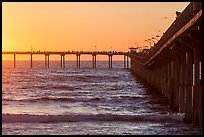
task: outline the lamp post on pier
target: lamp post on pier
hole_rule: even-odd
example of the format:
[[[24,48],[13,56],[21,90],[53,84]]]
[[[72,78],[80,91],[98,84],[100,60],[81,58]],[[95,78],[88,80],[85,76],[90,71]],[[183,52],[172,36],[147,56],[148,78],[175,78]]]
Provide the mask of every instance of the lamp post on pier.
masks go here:
[[[95,52],[97,52],[97,46],[95,44],[94,48],[95,46]]]

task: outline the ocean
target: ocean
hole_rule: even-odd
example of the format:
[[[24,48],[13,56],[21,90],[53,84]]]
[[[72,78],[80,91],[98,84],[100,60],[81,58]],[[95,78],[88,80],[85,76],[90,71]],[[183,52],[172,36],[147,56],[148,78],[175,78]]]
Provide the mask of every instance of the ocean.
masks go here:
[[[198,128],[194,128],[191,124],[187,124],[183,122],[184,114],[180,113],[173,113],[170,109],[166,98],[152,93],[151,88],[145,83],[132,74],[132,72],[123,68],[123,61],[113,61],[113,69],[108,69],[108,61],[97,61],[97,68],[92,68],[92,61],[81,61],[81,68],[76,68],[76,61],[66,61],[66,68],[60,68],[60,61],[54,61],[50,60],[50,68],[45,68],[44,61],[33,61],[33,69],[30,68],[30,61],[17,61],[16,68],[13,68],[13,61],[2,61],[2,135],[12,134],[23,135],[44,135],[46,134],[51,135],[55,134],[70,135],[119,135],[123,134],[132,135],[202,135],[202,130]]]

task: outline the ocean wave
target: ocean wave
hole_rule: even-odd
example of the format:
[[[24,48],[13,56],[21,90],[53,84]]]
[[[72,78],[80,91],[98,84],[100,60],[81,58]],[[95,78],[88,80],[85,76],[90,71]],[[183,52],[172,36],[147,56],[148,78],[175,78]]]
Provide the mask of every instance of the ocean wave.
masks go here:
[[[106,75],[105,76],[103,75],[97,75],[99,76],[91,75],[72,75],[68,77],[70,78],[68,79],[74,80],[72,81],[85,82],[97,82],[103,80],[104,81],[119,80],[119,77]]]
[[[44,97],[40,97],[42,98],[37,98],[23,99],[17,99],[19,100],[15,99],[4,99],[1,101],[10,101],[13,102],[11,101],[18,102],[32,102],[47,101],[59,101],[72,102],[77,101],[75,99],[71,98],[58,98]]]
[[[108,97],[97,97],[99,96],[91,97],[87,98],[86,96],[82,97],[52,97],[47,96],[43,97],[35,98],[17,99],[11,98],[4,98],[3,97],[2,102],[24,102],[28,103],[39,102],[46,102],[50,101],[59,102],[109,102],[110,100],[110,99],[114,102],[120,102],[122,99],[122,101],[127,100],[125,101],[129,100],[128,101],[140,102],[144,100],[144,98],[149,98],[146,96],[126,96],[123,95],[119,96],[111,96],[107,98]]]
[[[48,89],[57,90],[63,90],[70,91],[81,90],[81,88],[80,87],[76,87],[65,85],[51,85],[53,86],[49,85],[48,86],[44,87],[46,86],[37,86],[37,88],[44,90],[50,90]]]
[[[184,115],[182,114],[173,114],[153,115],[126,115],[106,114],[80,114],[60,115],[40,115],[22,114],[2,114],[2,122],[5,123],[20,123],[18,122],[25,123],[51,123],[68,122],[72,122],[91,121],[117,121],[144,122],[151,122],[149,121],[156,122],[167,122],[167,121],[179,122],[183,121]]]
[[[89,98],[70,98],[64,97],[66,98],[60,97],[43,97],[39,98],[34,98],[22,99],[18,99],[4,98],[3,97],[2,102],[29,102],[27,103],[40,102],[54,101],[61,102],[90,102],[103,101],[106,99],[97,97]]]

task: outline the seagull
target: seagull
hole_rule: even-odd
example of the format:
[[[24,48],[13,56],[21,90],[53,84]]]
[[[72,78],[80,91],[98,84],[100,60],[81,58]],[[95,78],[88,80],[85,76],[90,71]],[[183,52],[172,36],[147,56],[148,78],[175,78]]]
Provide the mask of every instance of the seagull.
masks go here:
[[[161,18],[164,19],[169,19],[169,18],[165,16],[166,17]]]
[[[176,16],[178,17],[181,13],[182,12],[176,11]]]

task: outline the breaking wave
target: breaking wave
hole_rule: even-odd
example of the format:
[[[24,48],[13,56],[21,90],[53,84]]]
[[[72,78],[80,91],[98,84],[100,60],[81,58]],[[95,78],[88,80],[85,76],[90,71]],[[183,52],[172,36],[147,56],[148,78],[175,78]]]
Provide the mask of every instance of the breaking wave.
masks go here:
[[[159,117],[155,115],[127,115],[107,114],[80,114],[60,115],[41,115],[21,114],[2,114],[2,122],[5,123],[16,123],[20,122],[25,123],[52,123],[67,122],[71,122],[90,121],[116,121],[143,122],[147,121],[147,122],[151,121],[156,122],[172,122],[170,121],[176,122],[180,122],[183,120],[184,116],[185,115],[179,114],[170,115],[168,114],[164,114],[159,116],[161,118],[157,118]]]

